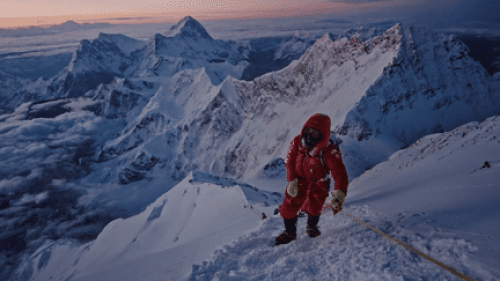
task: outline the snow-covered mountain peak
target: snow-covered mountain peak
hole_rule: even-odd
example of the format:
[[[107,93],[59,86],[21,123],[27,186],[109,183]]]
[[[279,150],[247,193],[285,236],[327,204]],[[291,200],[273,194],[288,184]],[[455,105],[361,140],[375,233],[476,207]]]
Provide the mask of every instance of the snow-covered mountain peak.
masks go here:
[[[66,68],[58,75],[54,77],[48,82],[43,99],[51,99],[61,97],[75,97],[83,95],[88,91],[95,88],[102,83],[109,83],[116,77],[123,77],[126,69],[133,63],[129,56],[135,50],[141,48],[144,44],[137,40],[121,35],[113,35],[101,33],[98,38],[91,41],[87,40],[82,40],[79,47],[73,54],[72,60]]]
[[[134,39],[121,34],[109,34],[101,32],[95,40],[82,40],[76,51],[75,51],[69,64],[65,69],[48,81],[43,81],[29,85],[32,89],[45,87],[44,94],[36,93],[39,100],[48,100],[63,97],[75,97],[83,95],[88,91],[96,88],[98,85],[110,83],[116,77],[123,77],[128,75],[127,69],[132,66],[132,69],[136,69],[138,53],[146,46],[146,42]]]
[[[80,26],[81,25],[75,22],[70,20],[70,21],[65,22],[58,26],[57,27],[58,29],[65,30],[74,30],[79,28]]]
[[[329,33],[326,34],[319,39],[309,48],[305,52],[294,67],[296,72],[305,75],[304,79],[308,80],[312,78],[321,82],[316,86],[321,87],[322,82],[329,83],[322,77],[329,76],[331,71],[336,71],[340,68],[346,68],[344,72],[353,67],[355,72],[361,75],[363,66],[377,62],[381,62],[387,59],[390,61],[395,57],[399,48],[402,36],[400,25],[395,25],[394,27],[385,31],[383,35],[377,36],[364,41],[357,37],[336,37]],[[340,81],[344,79],[339,77],[335,78],[332,77],[329,81]],[[361,94],[364,92],[360,89],[357,94]],[[390,63],[384,64],[384,66]]]
[[[359,28],[354,28],[347,31],[346,31],[342,37],[352,38],[353,37],[359,38],[360,40],[364,41],[374,37],[382,35],[386,30],[378,27],[372,27],[370,28],[363,27]]]
[[[333,42],[340,40],[345,44],[362,45],[365,41],[370,42],[375,41],[379,43],[380,39],[394,39],[400,41],[401,37],[403,36],[402,31],[405,27],[405,26],[399,23],[386,30],[383,30],[379,28],[362,28],[352,29],[340,35],[336,35],[331,33],[327,33],[321,37],[318,41],[325,40],[329,40]],[[391,41],[392,45],[397,42]],[[343,42],[344,39],[349,42]]]
[[[187,17],[173,27],[168,35],[156,34],[148,40],[147,45],[143,53],[144,59],[139,62],[139,69],[136,73],[142,76],[152,75],[150,74],[159,75],[166,77],[171,77],[183,69],[191,69],[204,68],[211,79],[213,84],[218,85],[229,75],[239,79],[245,70],[249,65],[248,59],[249,53],[248,48],[240,45],[233,41],[214,40],[208,34],[202,25],[192,18]]]
[[[457,59],[454,49],[461,50],[461,43],[431,32],[397,24],[380,35],[363,41],[357,37],[335,39],[328,33],[306,51],[301,58],[282,70],[261,76],[250,82],[228,79],[220,85],[220,70],[215,68],[219,63],[205,63],[214,57],[179,49],[179,58],[173,58],[177,41],[171,37],[155,36],[150,42],[157,52],[148,56],[151,69],[165,76],[176,73],[169,82],[162,85],[158,94],[150,100],[151,106],[164,99],[165,108],[184,106],[183,115],[160,111],[149,111],[157,106],[146,107],[140,119],[129,124],[126,134],[107,145],[103,152],[124,152],[159,141],[147,137],[153,135],[161,139],[164,132],[171,132],[176,139],[168,138],[173,150],[182,149],[184,155],[177,158],[179,163],[171,167],[173,174],[183,175],[193,169],[240,178],[252,177],[273,159],[283,158],[289,141],[313,112],[324,112],[332,118],[332,131],[346,140],[342,147],[351,176],[356,177],[366,168],[382,161],[399,148],[407,146],[423,135],[448,130],[471,120],[480,120],[499,112],[494,105],[499,93],[494,91],[478,64],[465,54],[463,58]],[[207,85],[207,78],[200,79],[199,71],[179,71],[181,65],[188,64],[203,66],[213,85]],[[136,124],[151,124],[160,117],[166,122],[159,127],[147,128]],[[247,155],[256,155],[250,164]],[[473,95],[480,95],[485,99],[474,99]],[[199,102],[186,102],[185,97]],[[134,158],[122,155],[133,163]],[[192,56],[190,61],[185,60],[186,55]],[[456,76],[464,78],[455,81]]]
[[[121,35],[112,35],[100,33],[98,38],[91,41],[87,40],[82,40],[77,50],[73,53],[73,57],[67,69],[68,71],[75,72],[81,72],[88,71],[96,67],[105,70],[112,69],[114,65],[119,65],[121,60],[117,62],[117,59],[122,57],[123,53],[115,41]]]
[[[119,47],[122,52],[126,55],[130,55],[134,51],[136,51],[146,46],[146,42],[134,39],[121,34],[109,34],[100,32],[96,40],[110,44],[113,44]]]
[[[166,35],[169,37],[192,38],[196,38],[213,39],[208,33],[204,27],[200,23],[190,16],[187,16],[170,28]]]

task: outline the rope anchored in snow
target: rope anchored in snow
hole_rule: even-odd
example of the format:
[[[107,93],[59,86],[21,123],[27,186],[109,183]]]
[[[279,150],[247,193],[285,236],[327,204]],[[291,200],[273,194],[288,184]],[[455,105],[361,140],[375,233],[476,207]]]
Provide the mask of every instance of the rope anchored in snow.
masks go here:
[[[345,212],[339,213],[359,223],[376,232],[384,237],[409,250],[413,252],[423,258],[441,267],[442,268],[447,270],[456,276],[466,281],[474,281],[473,279],[461,273],[439,261],[430,257],[423,253],[398,240],[398,239],[392,237],[386,234],[372,226],[354,216],[350,214]],[[328,206],[324,208],[331,208],[331,206]],[[333,207],[332,210],[333,212]]]

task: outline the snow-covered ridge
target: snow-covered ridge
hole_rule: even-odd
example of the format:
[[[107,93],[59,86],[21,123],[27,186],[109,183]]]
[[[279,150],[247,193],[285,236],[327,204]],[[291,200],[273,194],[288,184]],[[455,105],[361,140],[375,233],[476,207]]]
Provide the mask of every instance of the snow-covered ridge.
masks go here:
[[[177,126],[184,129],[178,132],[166,129],[177,125],[170,124],[166,127],[157,127],[147,133],[157,135],[156,139],[163,138],[162,134],[167,130],[173,133],[175,137],[174,147],[183,147],[184,155],[189,158],[188,163],[181,157],[177,157],[185,167],[196,167],[218,174],[228,173],[234,176],[241,176],[249,163],[238,159],[240,155],[250,154],[257,158],[263,154],[274,153],[265,157],[270,160],[256,161],[254,169],[260,170],[270,161],[284,156],[280,152],[285,150],[291,137],[291,128],[286,128],[287,124],[294,124],[296,133],[300,131],[300,124],[306,117],[308,108],[300,107],[312,96],[316,95],[315,89],[322,86],[309,87],[318,76],[322,76],[326,68],[342,66],[353,54],[352,50],[357,49],[360,54],[367,54],[366,50],[358,46],[346,44],[347,40],[331,42],[330,36],[325,36],[306,52],[300,61],[275,74],[265,75],[251,82],[245,82],[228,79],[218,87],[207,85],[205,75],[195,72],[181,72],[173,77],[168,87],[162,87],[163,91],[175,94],[165,94],[152,99],[151,104],[164,103],[183,105],[184,111],[197,109],[190,114],[183,114]],[[131,127],[126,138],[117,139],[118,142],[110,142],[105,151],[127,151],[137,146],[137,139],[146,146],[147,141],[143,133],[137,135]],[[324,43],[337,49],[334,61],[330,57],[330,53],[319,50]],[[384,42],[380,47],[386,55],[386,61],[392,56],[385,45],[390,44],[389,39],[379,38],[380,42]],[[276,127],[280,131],[277,138],[270,139],[267,144],[262,142],[261,134],[276,135]],[[160,111],[162,118],[173,121],[170,113],[166,114]],[[266,81],[273,78],[283,80],[278,83]],[[312,64],[320,64],[321,68],[313,69]],[[311,70],[305,70],[305,64],[311,64]],[[144,109],[154,108],[158,113],[158,106],[148,107]],[[146,111],[141,116],[151,116]],[[377,75],[370,76],[373,82]],[[196,89],[205,89],[200,94]],[[184,85],[181,87],[173,87],[170,85]],[[356,99],[349,97],[354,104]],[[229,150],[220,152],[220,148]],[[243,120],[254,120],[247,123]],[[189,105],[196,103],[197,107]],[[382,61],[382,65],[389,63]],[[331,94],[323,93],[327,97]],[[302,113],[296,115],[297,110]],[[139,120],[135,124],[144,122]],[[274,146],[272,150],[266,148]],[[274,107],[281,103],[279,108]],[[270,87],[274,83],[276,87]]]
[[[204,28],[191,17],[187,17],[174,27],[169,38],[158,33],[146,42],[138,40],[119,34],[110,34],[100,33],[98,37],[92,41],[82,40],[71,61],[67,67],[56,76],[47,81],[41,80],[29,84],[21,89],[13,88],[7,91],[7,95],[18,96],[19,100],[6,109],[11,110],[23,102],[47,100],[64,97],[79,97],[100,85],[111,83],[115,78],[156,76],[166,79],[185,69],[195,69],[204,68],[211,80],[212,84],[219,84],[229,75],[239,79],[249,65],[248,59],[249,49],[232,41],[216,40],[210,37]]]
[[[447,38],[432,33],[398,25],[379,36],[363,42],[355,38],[332,40],[332,36],[326,35],[309,48],[299,61],[280,71],[260,77],[251,82],[234,81],[235,94],[224,92],[226,96],[235,96],[250,122],[243,122],[243,127],[236,127],[231,147],[238,147],[235,158],[231,158],[226,167],[213,172],[229,171],[234,176],[250,175],[260,168],[253,165],[263,165],[284,155],[289,140],[298,132],[305,119],[314,112],[324,112],[333,118],[332,130],[346,140],[343,145],[352,177],[359,175],[365,167],[371,166],[385,159],[397,149],[407,146],[425,134],[451,129],[470,120],[482,120],[498,112],[498,92],[492,79],[478,63],[466,56],[466,47],[453,37]],[[267,160],[250,163],[243,160],[248,153]],[[243,139],[243,133],[250,141],[241,143],[235,139]],[[279,136],[265,141],[261,136]],[[213,162],[212,157],[208,157],[201,163]],[[216,155],[228,155],[234,152],[226,151]],[[459,83],[453,82],[456,76],[461,78]],[[258,129],[251,124],[260,124]]]
[[[378,147],[380,160],[389,156],[395,148],[407,146],[423,135],[450,130],[471,120],[482,120],[498,113],[499,92],[497,83],[489,76],[481,65],[469,57],[467,47],[454,36],[439,35],[429,31],[406,27],[401,29],[402,40],[398,50],[398,54],[392,62],[384,68],[383,73],[360,100],[357,108],[349,113],[344,124],[335,130],[341,134],[376,144],[376,139],[383,139],[384,145]],[[358,153],[365,154],[370,153],[361,145],[355,145]],[[377,159],[365,159],[369,167],[377,163]]]
[[[237,184],[234,180],[221,178],[207,174],[198,172],[191,174],[176,186],[161,196],[141,213],[129,218],[116,220],[107,225],[95,241],[82,245],[78,245],[70,241],[62,242],[48,242],[28,259],[17,269],[15,276],[31,280],[104,280],[114,274],[120,274],[121,269],[111,269],[117,264],[124,264],[128,268],[134,268],[133,272],[128,271],[126,278],[133,279],[149,271],[155,276],[168,279],[188,273],[191,268],[189,262],[200,262],[208,257],[223,243],[233,240],[258,226],[263,212],[269,214],[282,199],[281,195],[262,191],[245,184]],[[142,261],[160,259],[164,269],[159,273],[156,265],[149,269],[142,267]]]
[[[191,16],[187,16],[173,26],[171,28],[166,34],[167,37],[176,37],[195,38],[199,38],[212,39],[212,38],[205,29],[202,25],[193,18]]]
[[[371,208],[385,214],[389,214],[394,218],[398,217],[399,226],[415,233],[429,231],[426,236],[436,241],[440,237],[456,237],[472,243],[476,249],[469,254],[469,266],[477,272],[483,271],[485,277],[472,279],[497,280],[500,276],[500,271],[496,265],[500,259],[500,246],[498,242],[499,232],[500,206],[497,199],[500,195],[498,176],[500,172],[500,116],[493,116],[481,122],[471,122],[444,133],[433,134],[423,137],[407,148],[394,153],[388,160],[374,167],[352,182],[350,189],[350,203],[358,205],[369,204]],[[429,251],[433,247],[422,245],[418,250]]]
[[[351,178],[356,177],[366,168],[384,160],[395,151],[410,144],[421,136],[450,129],[471,120],[481,120],[498,112],[498,93],[494,87],[494,82],[475,61],[466,56],[467,48],[453,37],[447,38],[428,32],[397,25],[381,35],[362,42],[358,37],[337,39],[327,34],[310,47],[302,57],[283,70],[265,75],[249,82],[228,79],[218,86],[208,84],[204,73],[195,71],[180,72],[171,79],[168,86],[164,84],[137,120],[130,124],[121,137],[109,142],[100,154],[104,156],[110,152],[123,161],[126,155],[121,152],[147,149],[149,154],[155,154],[147,143],[157,143],[168,134],[169,154],[170,170],[182,174],[198,169],[216,174],[224,174],[236,177],[252,177],[274,159],[283,158],[290,140],[299,132],[304,121],[314,112],[323,112],[332,117],[332,130],[344,139],[342,147]],[[164,120],[148,130],[144,125],[160,118]],[[177,108],[182,105],[182,114],[173,114],[172,107]],[[164,104],[169,112],[164,112],[155,104]],[[253,161],[248,161],[247,155],[252,155]],[[455,77],[463,78],[457,83]]]
[[[473,162],[477,169],[469,171],[469,175],[478,172],[482,169],[488,169],[492,166],[497,166],[500,162],[499,156],[495,154],[500,144],[500,116],[493,116],[482,122],[474,122],[468,123],[446,133],[427,135],[417,141],[405,150],[396,152],[389,160],[405,157],[412,160],[402,163],[399,167],[400,170],[404,170],[424,160],[429,157],[442,161],[446,161],[452,154],[457,153],[461,150],[484,146],[489,147],[492,153],[488,155],[485,151],[481,153],[474,159],[466,157]],[[482,159],[478,156],[485,157]]]

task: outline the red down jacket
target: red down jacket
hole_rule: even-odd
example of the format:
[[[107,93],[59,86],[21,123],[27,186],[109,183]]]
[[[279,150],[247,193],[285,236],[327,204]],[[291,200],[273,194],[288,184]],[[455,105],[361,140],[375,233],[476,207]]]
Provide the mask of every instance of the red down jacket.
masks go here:
[[[299,210],[302,210],[312,216],[316,216],[320,215],[324,203],[327,197],[330,186],[330,179],[327,174],[330,172],[335,184],[334,190],[341,190],[347,195],[348,177],[338,146],[329,143],[331,122],[329,117],[323,114],[315,114],[307,120],[302,129],[301,134],[295,137],[290,144],[286,160],[287,178],[287,182],[299,178],[298,190],[298,194],[294,199],[285,192],[285,197],[279,211],[281,215],[284,219],[291,219],[296,217]],[[309,150],[304,147],[301,142],[302,133],[306,127],[311,127],[321,132],[322,138],[316,146]]]

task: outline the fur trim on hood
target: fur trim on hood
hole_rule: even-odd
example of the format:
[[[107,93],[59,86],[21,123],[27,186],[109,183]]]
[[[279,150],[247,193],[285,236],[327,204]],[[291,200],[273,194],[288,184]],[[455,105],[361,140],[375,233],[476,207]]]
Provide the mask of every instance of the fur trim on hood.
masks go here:
[[[330,137],[330,132],[331,120],[326,114],[316,113],[309,118],[304,125],[302,129],[301,134],[303,133],[306,127],[310,127],[317,130],[322,134],[322,138],[316,146],[315,155],[318,155],[327,145],[329,141]]]

